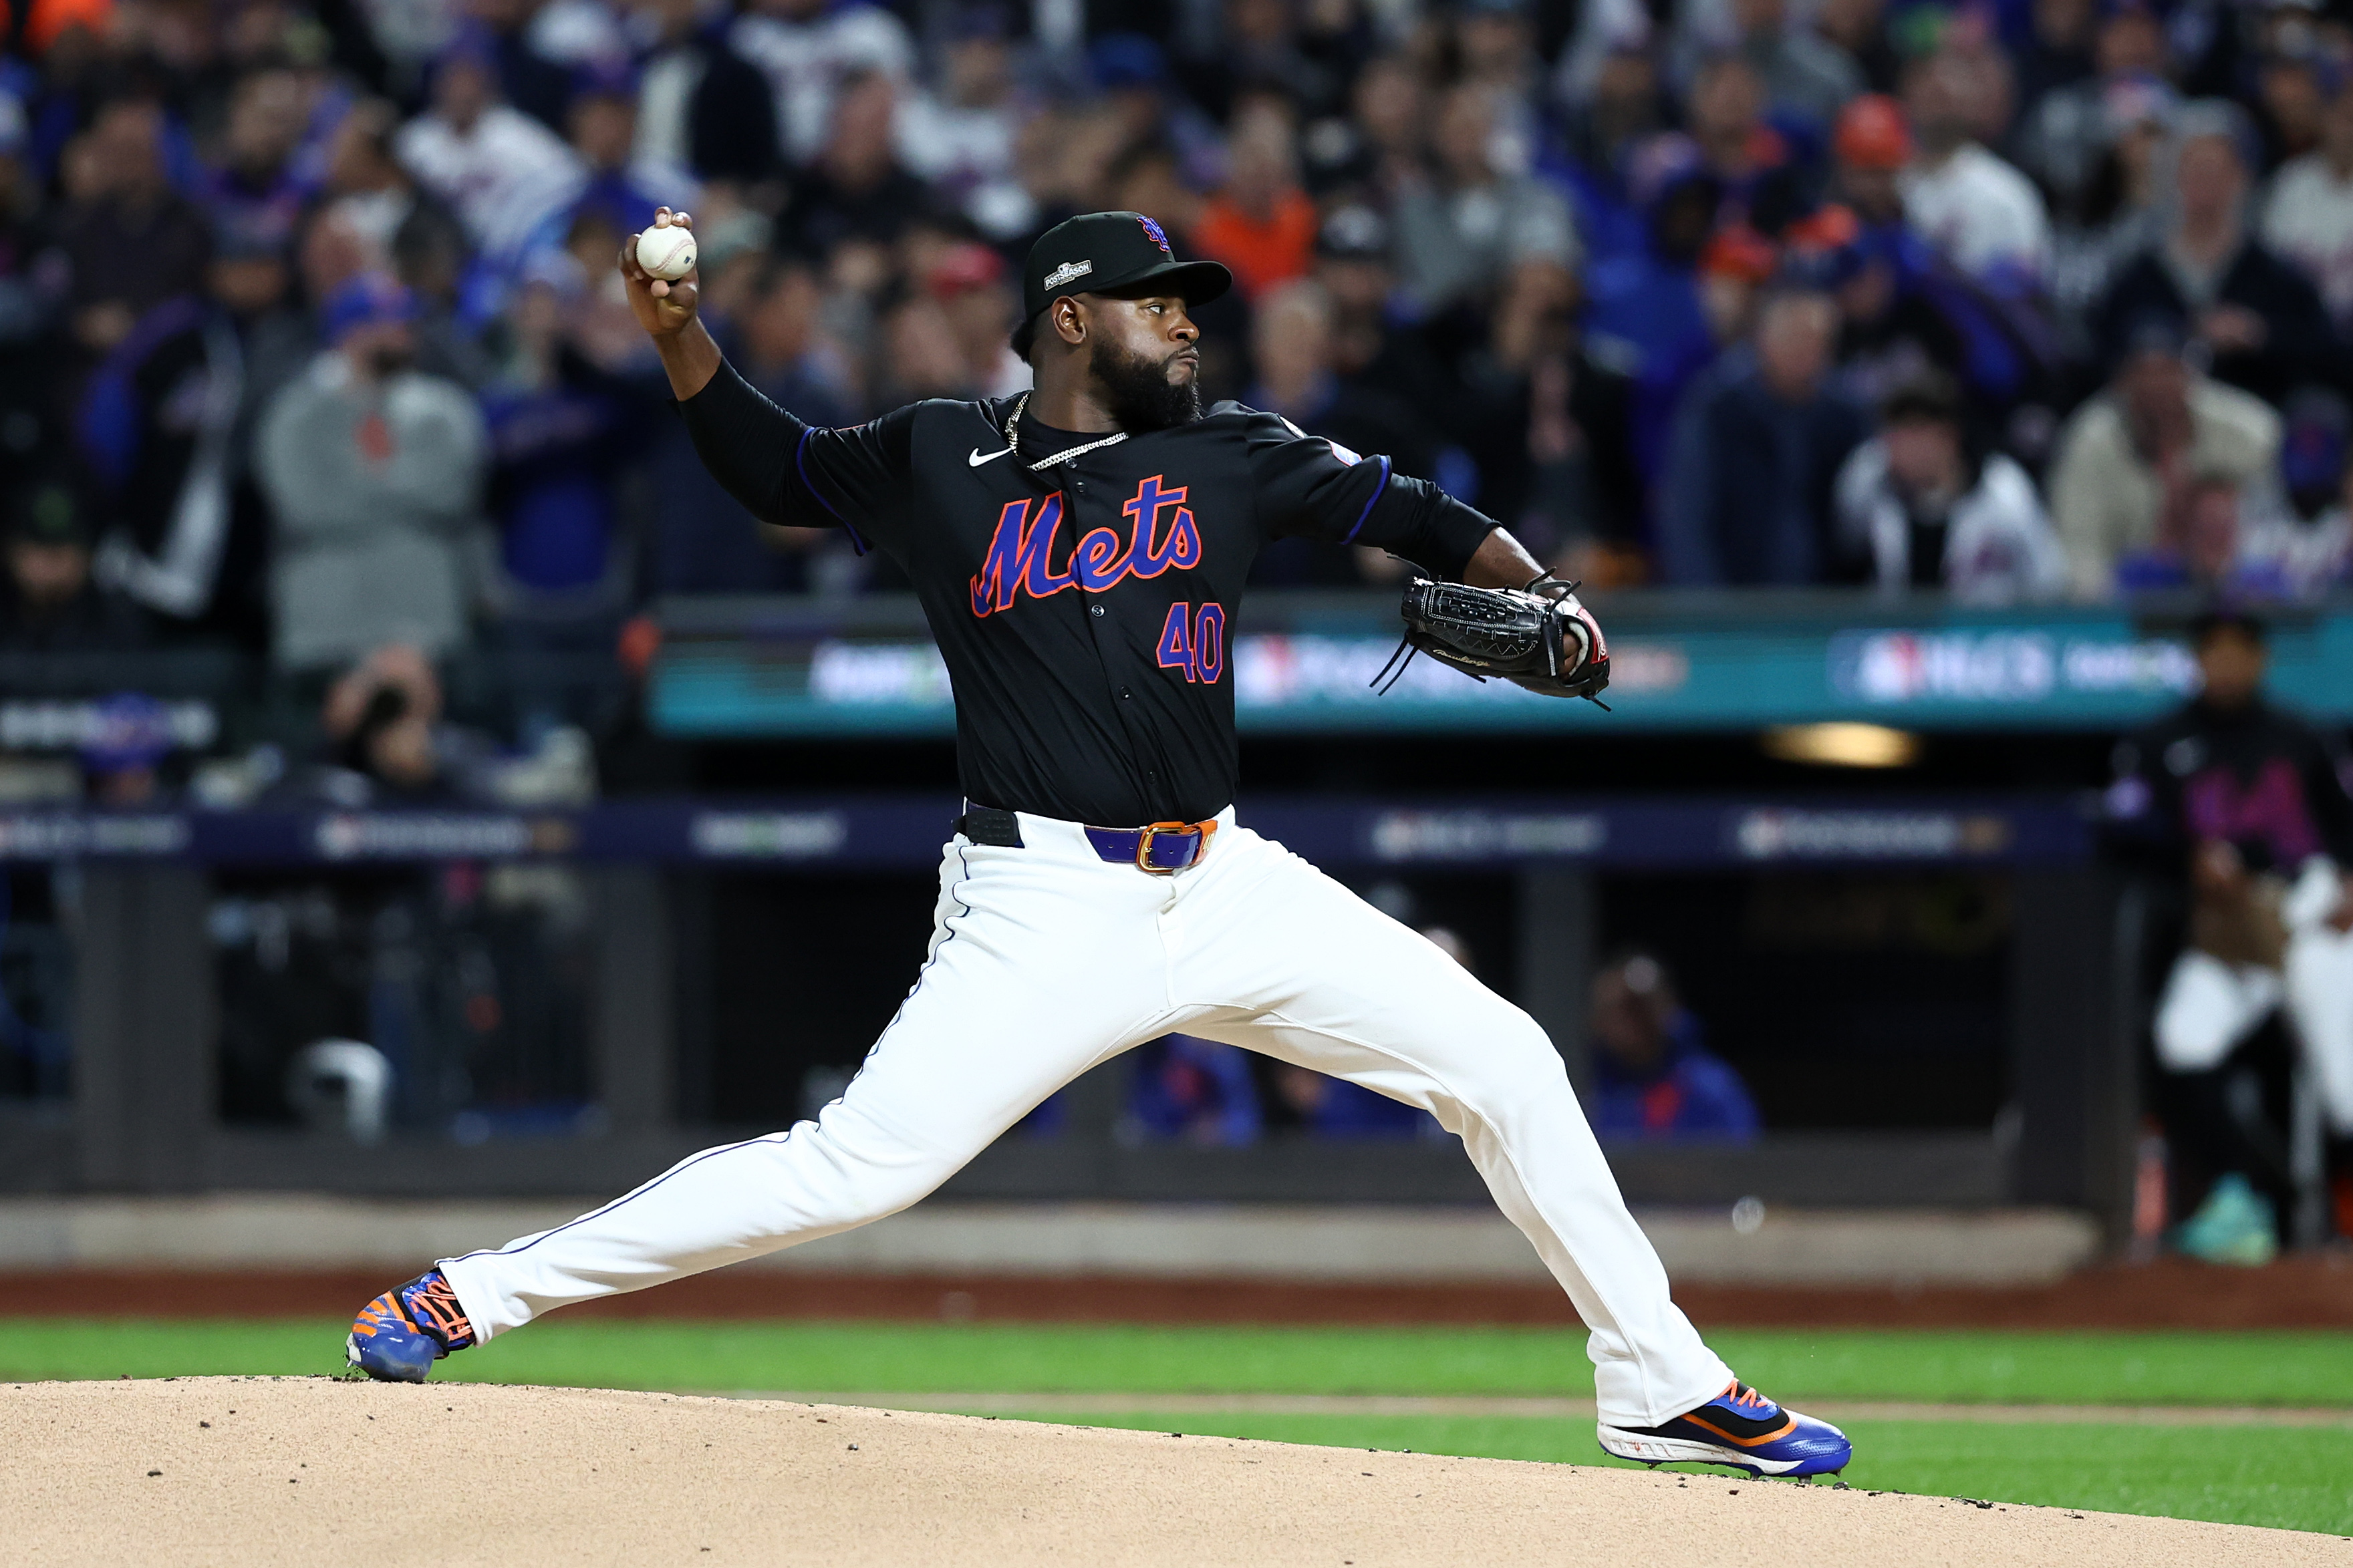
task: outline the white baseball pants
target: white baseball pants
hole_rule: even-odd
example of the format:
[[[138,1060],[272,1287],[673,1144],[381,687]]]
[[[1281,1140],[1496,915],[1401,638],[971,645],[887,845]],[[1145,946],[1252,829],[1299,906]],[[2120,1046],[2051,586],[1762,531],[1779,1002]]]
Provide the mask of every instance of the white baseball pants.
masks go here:
[[[1223,1041],[1351,1080],[1429,1111],[1461,1139],[1503,1212],[1528,1237],[1587,1325],[1604,1423],[1653,1426],[1715,1396],[1733,1375],[1671,1300],[1663,1267],[1625,1205],[1553,1047],[1537,1025],[1429,943],[1284,848],[1235,824],[1229,808],[1201,862],[1168,877],[1101,860],[1074,824],[1022,814],[1023,848],[974,846],[959,834],[946,847],[931,951],[916,984],[840,1100],[789,1131],[698,1153],[627,1195],[562,1227],[440,1263],[478,1335],[488,1338],[564,1304],[654,1285],[852,1228],[913,1205],[1057,1089],[1099,1063],[1172,1030]]]
[[[2317,857],[2306,863],[2281,905],[2288,938],[2280,970],[2231,962],[2193,948],[2179,955],[2158,1002],[2152,1032],[2160,1064],[2176,1072],[2212,1070],[2284,1005],[2323,1107],[2330,1132],[2340,1138],[2353,1137],[2353,932],[2339,931],[2327,922],[2342,896],[2342,880],[2335,864]]]

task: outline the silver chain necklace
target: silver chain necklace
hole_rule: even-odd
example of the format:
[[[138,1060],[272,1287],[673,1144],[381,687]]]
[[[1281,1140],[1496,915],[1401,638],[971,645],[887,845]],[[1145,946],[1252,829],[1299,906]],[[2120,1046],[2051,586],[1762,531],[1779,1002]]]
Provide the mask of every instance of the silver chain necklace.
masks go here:
[[[1128,433],[1122,431],[1089,443],[1070,448],[1055,455],[1027,465],[1029,471],[1039,472],[1092,451],[1122,442],[1127,438]],[[1021,395],[1008,417],[1005,431],[1008,447],[1018,452],[1018,426],[1030,395],[1025,392]]]

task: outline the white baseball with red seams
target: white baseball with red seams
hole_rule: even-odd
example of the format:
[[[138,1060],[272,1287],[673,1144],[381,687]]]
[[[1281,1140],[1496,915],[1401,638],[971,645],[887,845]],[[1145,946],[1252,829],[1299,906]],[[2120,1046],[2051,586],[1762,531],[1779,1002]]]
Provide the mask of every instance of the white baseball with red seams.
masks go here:
[[[1430,1112],[1461,1141],[1503,1212],[1526,1235],[1588,1326],[1601,1419],[1612,1426],[1654,1426],[1717,1395],[1733,1376],[1672,1301],[1662,1262],[1627,1209],[1552,1045],[1537,1025],[1425,940],[1276,843],[1236,824],[1229,807],[1197,865],[1165,876],[1102,858],[1079,824],[1018,813],[1020,848],[975,843],[959,832],[945,847],[931,951],[917,982],[839,1100],[789,1131],[698,1153],[630,1194],[562,1227],[440,1263],[478,1338],[491,1338],[563,1304],[643,1288],[848,1230],[907,1208],[933,1191],[1047,1097],[1095,1065],[1173,1030],[1225,1042],[1355,1082]]]
[[[672,225],[649,227],[639,234],[634,249],[638,265],[649,277],[668,281],[682,279],[696,267],[699,255],[691,229]]]

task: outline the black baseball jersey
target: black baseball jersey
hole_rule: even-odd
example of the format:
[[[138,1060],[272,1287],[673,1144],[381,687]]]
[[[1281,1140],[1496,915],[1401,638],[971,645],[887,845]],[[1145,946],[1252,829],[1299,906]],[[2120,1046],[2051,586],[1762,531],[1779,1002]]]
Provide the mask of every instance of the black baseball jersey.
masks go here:
[[[2342,866],[2353,867],[2353,771],[2329,739],[2296,716],[2260,700],[2236,710],[2220,710],[2196,700],[2118,746],[2115,759],[2117,777],[2107,802],[2119,848],[2154,851],[2177,869],[2190,846],[2208,839],[2231,842],[2251,869],[2293,876],[2306,857],[2324,853]]]
[[[1424,482],[1394,474],[1387,458],[1365,457],[1303,434],[1278,416],[1223,402],[1195,424],[1133,434],[1036,473],[1028,465],[1103,437],[1050,431],[1025,416],[1014,454],[1004,435],[1012,401],[922,401],[853,428],[816,428],[778,409],[727,366],[681,407],[699,452],[716,478],[756,516],[778,524],[845,527],[860,549],[879,549],[913,582],[953,681],[962,788],[972,802],[1107,826],[1208,818],[1232,801],[1238,767],[1231,657],[1239,601],[1257,551],[1269,539],[1293,535],[1383,547],[1438,575],[1458,576],[1493,523]]]

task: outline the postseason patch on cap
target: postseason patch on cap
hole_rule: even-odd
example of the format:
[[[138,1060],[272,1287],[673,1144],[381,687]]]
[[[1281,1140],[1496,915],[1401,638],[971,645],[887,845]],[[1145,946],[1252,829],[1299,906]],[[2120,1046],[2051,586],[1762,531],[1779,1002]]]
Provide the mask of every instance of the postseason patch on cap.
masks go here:
[[[1043,279],[1043,287],[1049,290],[1056,289],[1076,279],[1088,275],[1093,270],[1093,262],[1090,259],[1063,263]]]
[[[1174,259],[1171,246],[1164,231],[1155,219],[1145,216],[1138,215],[1138,220],[1149,239],[1166,255]]]

